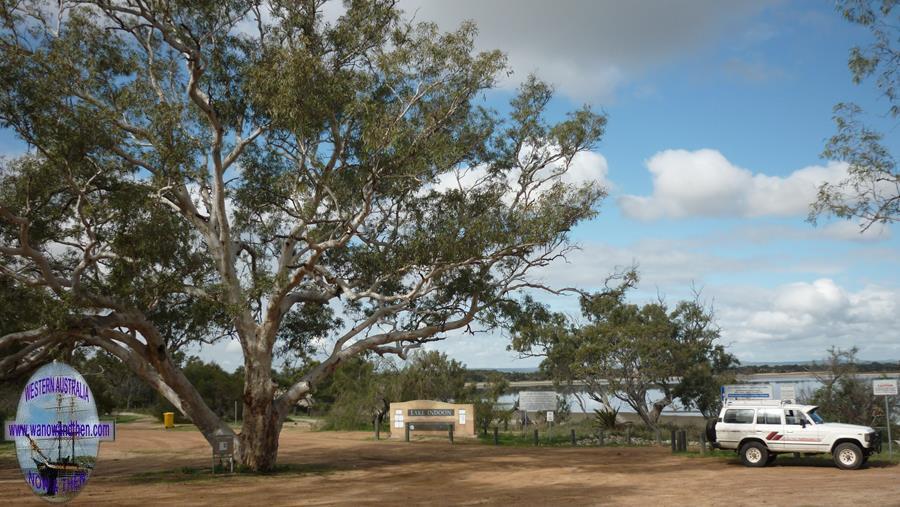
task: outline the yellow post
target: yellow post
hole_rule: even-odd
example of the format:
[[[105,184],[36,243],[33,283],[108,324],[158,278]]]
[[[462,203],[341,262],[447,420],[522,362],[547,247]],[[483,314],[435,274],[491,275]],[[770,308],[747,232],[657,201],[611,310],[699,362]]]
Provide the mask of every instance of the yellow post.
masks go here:
[[[166,412],[164,413],[163,414],[164,422],[164,426],[167,430],[168,429],[174,428],[174,413],[172,412]]]

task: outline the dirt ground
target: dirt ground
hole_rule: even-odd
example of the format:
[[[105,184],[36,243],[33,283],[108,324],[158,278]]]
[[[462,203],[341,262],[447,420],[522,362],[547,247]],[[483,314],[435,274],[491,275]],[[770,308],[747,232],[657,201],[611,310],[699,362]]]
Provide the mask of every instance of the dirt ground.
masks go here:
[[[170,506],[195,505],[237,506],[316,505],[633,505],[656,507],[686,505],[788,505],[792,507],[849,505],[900,506],[900,466],[875,465],[858,471],[841,471],[824,460],[813,466],[796,464],[790,459],[779,459],[775,466],[759,469],[744,468],[735,460],[674,456],[665,448],[557,448],[503,447],[436,440],[412,442],[374,441],[368,433],[315,432],[289,426],[282,434],[278,463],[292,465],[289,470],[272,476],[214,476],[204,473],[181,472],[182,467],[209,467],[210,447],[197,431],[165,431],[149,423],[120,424],[116,443],[102,443],[96,470],[83,492],[72,502],[73,506],[113,505]],[[29,492],[13,456],[0,457],[0,505],[47,505]]]

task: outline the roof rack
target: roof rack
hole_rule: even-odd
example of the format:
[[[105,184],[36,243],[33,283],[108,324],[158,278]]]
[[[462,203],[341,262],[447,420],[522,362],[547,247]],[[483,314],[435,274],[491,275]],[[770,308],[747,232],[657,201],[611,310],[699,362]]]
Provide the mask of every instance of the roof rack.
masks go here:
[[[794,404],[794,400],[785,400],[763,399],[727,399],[725,402],[726,405],[742,405],[765,406],[780,406],[790,404]]]

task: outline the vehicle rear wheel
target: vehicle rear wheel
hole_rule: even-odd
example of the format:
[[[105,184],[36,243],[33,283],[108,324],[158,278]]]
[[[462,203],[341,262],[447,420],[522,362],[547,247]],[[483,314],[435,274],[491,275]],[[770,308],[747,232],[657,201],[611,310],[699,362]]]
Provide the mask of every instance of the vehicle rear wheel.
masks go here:
[[[769,452],[765,445],[758,442],[750,442],[742,445],[740,452],[741,461],[745,466],[752,467],[762,467],[766,465],[769,456]]]
[[[860,447],[853,443],[846,442],[838,445],[834,450],[833,457],[836,465],[840,468],[846,470],[851,470],[860,468],[864,461],[864,456]]]

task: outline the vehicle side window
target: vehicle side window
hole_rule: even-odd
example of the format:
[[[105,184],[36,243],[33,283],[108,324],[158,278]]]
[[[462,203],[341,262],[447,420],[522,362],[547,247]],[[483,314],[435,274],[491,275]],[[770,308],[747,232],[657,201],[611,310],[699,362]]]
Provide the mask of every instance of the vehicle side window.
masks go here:
[[[728,423],[745,424],[749,424],[753,423],[755,410],[751,409],[728,409],[725,413],[723,422]]]
[[[776,409],[768,409],[766,410],[761,410],[757,415],[757,424],[770,424],[781,425],[781,411]]]
[[[802,425],[806,420],[805,416],[803,415],[801,411],[797,410],[789,409],[785,409],[785,423],[789,425]]]

